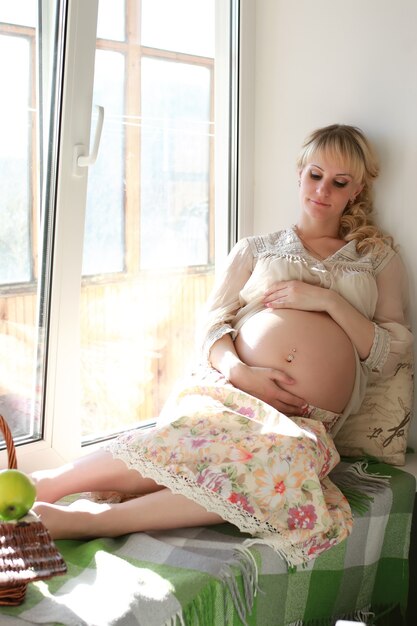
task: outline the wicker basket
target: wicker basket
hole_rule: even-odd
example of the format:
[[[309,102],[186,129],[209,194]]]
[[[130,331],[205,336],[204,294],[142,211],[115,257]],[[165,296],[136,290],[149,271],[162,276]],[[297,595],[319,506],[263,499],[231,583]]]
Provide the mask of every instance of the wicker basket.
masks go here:
[[[15,522],[0,522],[0,605],[16,606],[23,602],[28,584],[37,580],[47,579],[59,574],[64,574],[67,570],[65,562],[53,543],[49,533],[38,517],[30,511],[25,517]],[[7,448],[9,469],[17,469],[16,453],[15,448],[10,430],[4,418],[0,415],[0,429],[3,433]]]

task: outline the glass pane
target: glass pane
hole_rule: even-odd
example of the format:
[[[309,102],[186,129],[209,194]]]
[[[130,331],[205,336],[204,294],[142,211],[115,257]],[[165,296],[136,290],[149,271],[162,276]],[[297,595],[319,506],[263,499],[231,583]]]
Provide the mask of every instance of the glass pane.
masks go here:
[[[30,180],[31,165],[29,148],[32,141],[30,129],[32,120],[31,99],[31,53],[29,40],[21,36],[0,36],[0,59],[13,59],[13,63],[1,63],[0,68],[0,80],[3,95],[0,101],[0,204],[2,216],[0,223],[0,284],[15,283],[29,281],[31,277],[31,243],[29,238],[32,203]]]
[[[0,58],[8,61],[0,65],[2,92],[0,103],[0,318],[0,411],[9,423],[16,443],[39,439],[42,434],[42,404],[45,373],[45,341],[48,319],[47,286],[49,267],[53,196],[50,191],[54,184],[53,155],[56,149],[56,124],[59,117],[60,104],[52,94],[58,93],[53,84],[60,72],[61,65],[57,55],[59,25],[63,14],[61,3],[48,3],[49,14],[44,13],[36,28],[14,26],[12,33],[0,23]],[[17,24],[38,24],[32,10],[39,5],[32,0],[28,3],[3,0],[1,4],[2,19],[15,19]],[[40,90],[36,88],[40,74],[39,59],[42,59],[42,74],[44,78]],[[44,171],[47,178],[41,179]]]
[[[87,199],[83,269],[83,275],[100,274],[122,271],[124,266],[124,165],[123,161],[124,129],[123,107],[124,103],[124,55],[111,51],[97,50],[95,65],[94,102],[105,107],[105,121],[103,127],[99,157],[89,176]],[[92,133],[96,130],[93,116]]]
[[[141,268],[148,268],[205,265],[209,262],[209,195],[210,173],[210,71],[204,67],[145,58],[142,62],[142,134],[141,183]]]
[[[142,0],[141,39],[142,45],[150,47],[208,57],[214,57],[214,33],[215,29],[214,16],[214,8],[215,0]]]
[[[98,248],[91,235],[85,236],[84,265],[102,269],[92,279],[85,275],[81,288],[81,339],[82,425],[84,442],[106,437],[153,420],[158,415],[175,381],[186,372],[193,356],[196,318],[212,287],[214,276],[212,259],[214,211],[214,185],[212,159],[214,128],[212,116],[214,60],[212,66],[204,59],[191,65],[178,61],[141,57],[141,50],[135,42],[126,44],[125,64],[107,61],[114,54],[102,39],[97,53],[95,102],[106,107],[105,130],[109,137],[102,144],[96,166],[90,170],[88,196],[95,209],[87,208],[87,230],[91,233],[100,232],[104,225],[108,229],[104,244]],[[123,272],[106,274],[106,263],[121,240],[124,245]],[[194,10],[187,18],[187,29],[203,39],[207,33],[206,24]],[[136,21],[141,2],[131,1],[125,7],[136,9],[126,17]],[[169,0],[179,12],[183,7],[182,0]],[[160,25],[163,29],[168,18],[160,12]],[[135,25],[127,22],[127,33],[135,33]],[[216,3],[209,2],[212,13]],[[122,223],[124,238],[119,234]]]
[[[125,40],[125,4],[124,0],[100,0],[98,17],[97,32],[97,37],[99,38],[110,39],[120,41]]]
[[[34,27],[36,26],[38,2],[34,0],[1,0],[0,5],[0,22]]]

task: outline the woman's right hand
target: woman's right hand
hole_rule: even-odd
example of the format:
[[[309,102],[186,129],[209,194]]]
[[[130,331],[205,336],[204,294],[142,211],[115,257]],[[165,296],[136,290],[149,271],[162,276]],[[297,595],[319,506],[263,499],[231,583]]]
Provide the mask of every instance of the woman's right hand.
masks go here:
[[[230,372],[229,380],[234,386],[251,395],[260,399],[273,407],[288,416],[303,415],[307,408],[307,403],[302,399],[283,388],[281,385],[287,386],[293,384],[294,380],[284,372],[276,369],[247,365],[241,362]]]

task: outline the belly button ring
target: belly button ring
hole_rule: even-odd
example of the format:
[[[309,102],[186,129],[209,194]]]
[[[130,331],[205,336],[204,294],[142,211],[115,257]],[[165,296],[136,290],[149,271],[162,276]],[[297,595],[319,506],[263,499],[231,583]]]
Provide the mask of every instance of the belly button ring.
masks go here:
[[[296,350],[294,347],[292,350],[292,353],[288,354],[287,358],[286,356],[286,361],[290,363],[294,360],[295,356],[296,355],[292,354],[296,352]]]

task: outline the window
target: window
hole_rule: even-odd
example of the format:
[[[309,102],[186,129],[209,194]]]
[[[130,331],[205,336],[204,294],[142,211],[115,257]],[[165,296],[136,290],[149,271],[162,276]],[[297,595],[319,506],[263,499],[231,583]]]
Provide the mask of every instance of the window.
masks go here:
[[[0,75],[4,93],[6,97],[1,99],[0,110],[0,131],[2,139],[0,148],[1,168],[0,202],[4,212],[0,225],[0,236],[2,244],[0,250],[0,284],[4,285],[28,282],[33,278],[32,249],[30,238],[31,225],[33,212],[32,183],[29,173],[30,153],[34,140],[32,129],[32,119],[34,107],[33,86],[34,80],[31,70],[34,44],[32,33],[28,36],[19,29],[13,28],[0,34],[0,54],[2,59],[13,57],[15,61],[15,67],[2,62]]]
[[[106,113],[100,155],[89,175],[83,267],[81,331],[82,434],[87,439],[103,436],[156,418],[174,381],[184,373],[192,355],[195,318],[212,285],[214,268],[214,168],[214,19],[215,3],[211,0],[142,0],[118,5],[116,21],[108,3],[99,3],[94,92],[94,102],[104,107]]]
[[[52,6],[47,24],[40,15],[37,20],[34,1],[2,2],[0,8],[0,78],[2,89],[0,104],[0,205],[1,209],[0,232],[0,410],[9,423],[16,442],[39,439],[42,434],[42,411],[45,371],[45,340],[48,318],[48,308],[45,296],[49,274],[50,237],[52,233],[51,206],[40,192],[42,187],[46,190],[50,187],[52,170],[46,167],[56,146],[53,130],[60,102],[55,90],[61,58],[58,46],[47,41],[54,41],[62,19],[59,2]],[[43,88],[39,88],[40,69],[44,72]],[[35,67],[37,58],[41,59],[39,68]]]
[[[14,59],[10,69],[0,69],[10,98],[2,106],[13,110],[13,121],[3,130],[10,143],[0,146],[3,207],[0,283],[4,349],[10,351],[10,328],[14,328],[13,366],[0,373],[1,403],[14,396],[20,411],[14,432],[34,442],[20,451],[31,467],[45,465],[45,451],[53,451],[48,464],[77,454],[82,446],[155,419],[176,379],[185,373],[192,362],[196,319],[213,285],[218,233],[228,231],[228,213],[217,208],[214,197],[223,189],[223,207],[228,205],[229,172],[222,167],[223,181],[217,181],[215,152],[221,149],[224,163],[229,146],[229,49],[218,42],[229,40],[230,3],[211,0],[83,0],[36,3],[10,0],[1,4],[0,46],[8,44],[7,57]],[[97,162],[89,168],[77,168],[76,143],[87,154],[97,126],[96,104],[106,111]],[[221,137],[217,128],[215,109],[222,111]],[[23,12],[16,19],[11,12],[20,6]],[[43,8],[39,15],[33,14],[33,6]],[[14,366],[16,384],[9,381]],[[21,360],[19,352],[28,343]]]

